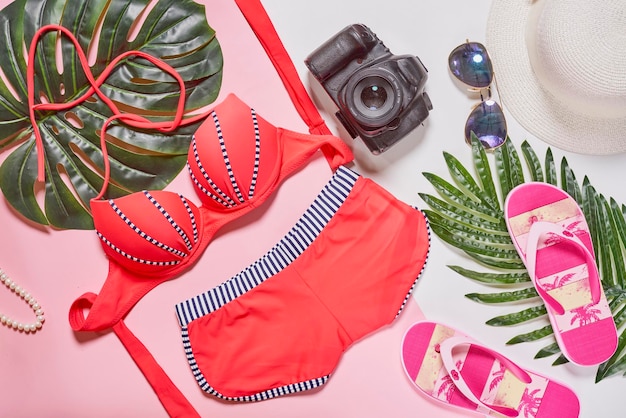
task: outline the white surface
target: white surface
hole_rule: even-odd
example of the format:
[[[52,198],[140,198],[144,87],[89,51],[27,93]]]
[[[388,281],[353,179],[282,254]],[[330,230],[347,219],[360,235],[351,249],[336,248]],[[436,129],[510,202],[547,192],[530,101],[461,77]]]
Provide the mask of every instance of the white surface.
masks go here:
[[[381,2],[370,0],[348,1],[319,0],[315,2],[264,0],[264,4],[284,44],[318,106],[330,112],[324,116],[332,130],[344,138],[352,146],[356,156],[356,169],[385,187],[405,202],[427,208],[417,194],[421,192],[436,194],[421,172],[431,172],[450,180],[442,153],[449,152],[470,167],[471,153],[463,138],[463,127],[466,118],[476,101],[454,82],[447,69],[447,56],[452,49],[467,39],[484,43],[489,1],[481,0],[465,1],[455,0],[422,1],[392,0]],[[369,26],[394,54],[413,54],[419,56],[430,72],[426,89],[435,107],[424,125],[381,156],[373,156],[359,140],[350,139],[334,117],[332,103],[309,74],[303,62],[307,55],[339,30],[352,23],[363,23]],[[533,361],[534,353],[551,342],[547,340],[508,346],[504,343],[515,335],[540,327],[539,321],[512,327],[495,328],[485,325],[485,321],[500,314],[521,310],[523,306],[486,306],[471,301],[463,296],[471,292],[493,292],[494,288],[482,287],[451,271],[446,265],[460,265],[475,269],[478,265],[433,237],[431,257],[427,269],[416,290],[415,297],[428,319],[444,322],[466,332],[526,367],[564,382],[573,388],[581,400],[581,418],[619,417],[624,413],[619,396],[626,387],[626,380],[618,375],[594,384],[595,368],[583,368],[569,365],[554,367],[550,365],[556,357]],[[600,156],[585,156],[562,151],[552,146],[555,162],[565,157],[581,182],[586,174],[599,193],[615,198],[620,203],[626,202],[626,193],[619,179],[626,163],[626,155]],[[518,150],[523,140],[527,140],[543,161],[547,145],[524,131],[508,113],[509,134]],[[418,417],[420,411],[412,411]]]

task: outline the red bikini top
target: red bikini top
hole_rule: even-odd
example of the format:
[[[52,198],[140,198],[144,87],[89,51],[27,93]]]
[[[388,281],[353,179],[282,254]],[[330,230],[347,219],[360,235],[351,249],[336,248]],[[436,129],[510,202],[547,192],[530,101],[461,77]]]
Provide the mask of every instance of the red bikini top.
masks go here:
[[[340,138],[330,135],[303,134],[273,126],[233,94],[229,94],[220,104],[203,114],[183,119],[185,93],[183,81],[175,69],[151,55],[138,51],[129,51],[114,60],[96,80],[89,71],[88,61],[72,33],[59,25],[47,25],[39,30],[31,43],[29,63],[33,63],[38,39],[47,31],[60,31],[73,41],[91,87],[84,95],[68,103],[34,103],[34,65],[29,65],[27,77],[29,93],[30,116],[36,140],[40,180],[44,174],[43,142],[36,120],[35,110],[57,110],[72,107],[95,94],[109,106],[113,114],[103,125],[100,136],[105,170],[103,190],[90,203],[95,229],[109,260],[109,274],[99,295],[89,293],[78,299],[70,311],[70,322],[75,330],[100,330],[112,327],[148,292],[161,283],[175,277],[194,263],[220,228],[262,204],[283,180],[299,168],[319,150],[323,151],[332,170],[354,158],[349,148]],[[202,203],[199,208],[181,194],[169,191],[145,191],[110,200],[101,199],[108,183],[110,170],[106,148],[106,129],[116,120],[137,128],[171,131],[183,124],[192,123],[205,118],[193,136],[188,153],[189,176]],[[117,64],[128,55],[140,55],[175,78],[181,88],[177,111],[173,120],[168,122],[154,122],[136,114],[124,113],[99,88]],[[82,308],[92,308],[85,319]]]
[[[273,126],[231,93],[225,100],[211,111],[208,118],[198,129],[192,139],[188,155],[188,172],[203,205],[198,209],[183,196],[169,191],[157,191],[136,193],[113,200],[92,200],[91,205],[95,226],[108,256],[127,269],[142,275],[161,275],[179,270],[189,262],[199,245],[210,238],[220,227],[261,204],[283,180],[321,148],[329,149],[335,154],[330,162],[333,170],[346,161],[349,154],[338,138],[328,136],[306,135]]]
[[[321,148],[325,150],[333,170],[350,160],[352,154],[341,139],[332,136],[302,134],[273,126],[235,96],[231,94],[211,111],[207,119],[196,132],[191,142],[188,157],[189,174],[202,205],[197,207],[182,195],[168,191],[145,191],[110,200],[91,200],[91,207],[96,230],[110,261],[109,275],[99,297],[107,299],[106,315],[98,315],[98,303],[94,304],[83,326],[94,330],[108,328],[124,316],[139,299],[157,285],[176,276],[190,266],[203,251],[220,228],[262,204],[283,180],[300,167]],[[110,302],[116,300],[117,309],[111,310]]]

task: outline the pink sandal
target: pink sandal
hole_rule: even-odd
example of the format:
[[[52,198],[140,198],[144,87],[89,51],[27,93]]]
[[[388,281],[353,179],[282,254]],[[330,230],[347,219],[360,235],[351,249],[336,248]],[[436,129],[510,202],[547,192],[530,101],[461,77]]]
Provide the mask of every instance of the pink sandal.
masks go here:
[[[575,364],[587,366],[599,364],[609,359],[617,348],[617,330],[607,301],[602,288],[588,226],[582,211],[574,199],[562,190],[548,183],[530,182],[518,186],[511,191],[505,200],[505,218],[509,232],[517,250],[525,264],[538,294],[544,301],[557,342],[565,357]]]
[[[404,335],[402,346],[402,358],[404,369],[408,377],[420,391],[429,397],[451,406],[484,414],[509,417],[540,418],[575,418],[579,416],[580,407],[578,398],[571,389],[544,376],[523,369],[507,358],[454,329],[444,325],[428,321],[420,321],[411,326]]]

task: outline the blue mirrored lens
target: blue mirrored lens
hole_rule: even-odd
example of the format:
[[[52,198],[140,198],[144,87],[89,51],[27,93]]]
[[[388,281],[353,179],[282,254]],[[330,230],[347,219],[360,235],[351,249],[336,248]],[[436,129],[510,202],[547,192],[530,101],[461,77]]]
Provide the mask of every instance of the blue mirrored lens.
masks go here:
[[[487,87],[491,84],[493,77],[493,70],[491,61],[485,47],[481,44],[476,42],[467,42],[454,49],[450,54],[448,60],[449,67],[452,74],[462,82],[474,88],[482,89]]]
[[[486,149],[491,149],[499,147],[505,142],[507,134],[507,128],[505,118],[501,107],[494,100],[486,100],[477,105],[468,117],[465,128],[465,133],[466,141],[471,144],[471,131],[476,135]]]

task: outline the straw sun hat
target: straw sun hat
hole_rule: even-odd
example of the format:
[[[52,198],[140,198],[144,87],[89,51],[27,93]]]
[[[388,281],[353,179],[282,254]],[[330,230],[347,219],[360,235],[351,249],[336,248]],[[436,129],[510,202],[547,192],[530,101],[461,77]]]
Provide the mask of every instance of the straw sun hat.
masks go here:
[[[553,146],[576,153],[599,155],[626,152],[626,0],[493,0],[488,19],[486,45],[493,62],[496,83],[502,104],[524,128],[538,138]]]

